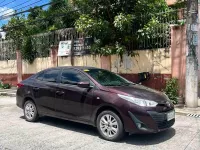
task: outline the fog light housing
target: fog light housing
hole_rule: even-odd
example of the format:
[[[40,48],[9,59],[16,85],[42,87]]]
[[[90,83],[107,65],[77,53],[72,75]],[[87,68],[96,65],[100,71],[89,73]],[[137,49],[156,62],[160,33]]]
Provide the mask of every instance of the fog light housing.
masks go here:
[[[141,123],[136,123],[137,127],[142,130],[148,130],[148,129],[145,124]]]
[[[142,124],[140,123],[136,123],[137,126],[140,130],[142,128]]]
[[[135,117],[137,116],[133,115],[130,111],[128,112],[135,124],[138,129],[144,131],[150,132],[154,132],[154,130],[149,128],[141,121],[137,118]]]

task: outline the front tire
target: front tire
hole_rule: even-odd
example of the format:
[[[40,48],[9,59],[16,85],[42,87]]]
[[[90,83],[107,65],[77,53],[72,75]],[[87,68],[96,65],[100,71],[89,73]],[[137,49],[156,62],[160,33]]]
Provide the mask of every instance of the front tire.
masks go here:
[[[124,130],[123,124],[120,118],[117,114],[112,111],[111,111],[107,110],[109,111],[104,111],[98,115],[97,120],[97,128],[101,137],[102,137],[106,140],[111,141],[118,141],[122,139],[125,133]]]
[[[30,122],[34,122],[37,121],[38,117],[38,114],[36,106],[32,101],[29,100],[25,102],[24,107],[24,116],[26,120],[26,121]]]

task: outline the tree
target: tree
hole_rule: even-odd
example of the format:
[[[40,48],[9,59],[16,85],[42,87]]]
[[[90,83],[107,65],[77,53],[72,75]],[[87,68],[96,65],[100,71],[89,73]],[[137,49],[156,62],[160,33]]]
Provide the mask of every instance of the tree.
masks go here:
[[[79,14],[75,10],[71,4],[71,3],[66,0],[51,0],[52,4],[46,12],[46,17],[48,17],[48,30],[54,30],[64,28],[69,28],[74,27],[75,21],[79,18]]]
[[[113,0],[92,0],[94,1],[86,0],[73,0],[73,4],[77,9],[81,15],[76,22],[76,26],[77,30],[91,36],[94,36],[96,40],[92,47],[92,51],[95,53],[98,53],[102,55],[118,54],[121,55],[125,52],[131,40],[137,42],[138,42],[136,38],[141,39],[141,35],[143,36],[147,30],[141,30],[147,28],[150,24],[153,29],[153,25],[158,26],[161,22],[156,18],[152,19],[158,12],[170,10],[169,9],[165,1],[166,0],[117,0],[119,1]],[[142,17],[143,14],[145,17],[145,21]],[[135,28],[135,30],[132,29]]]
[[[14,44],[18,50],[20,49],[22,45],[23,37],[27,35],[27,32],[26,19],[24,15],[20,15],[22,16],[16,16],[12,18],[11,19],[8,23],[8,24],[3,26],[2,29],[5,30],[6,30],[6,39],[11,40],[13,40]]]
[[[7,38],[15,40],[17,44],[21,43],[22,39],[37,34],[51,31],[63,28],[69,28],[74,27],[80,32],[81,32],[87,36],[91,36],[95,38],[94,42],[91,47],[91,51],[96,54],[105,55],[118,54],[121,56],[128,48],[130,44],[130,40],[137,44],[144,40],[146,38],[150,38],[152,39],[158,36],[162,39],[166,35],[154,32],[158,29],[160,31],[167,30],[167,27],[163,21],[157,17],[157,13],[170,10],[165,1],[166,0],[96,0],[51,0],[51,4],[48,9],[43,9],[40,7],[35,7],[31,9],[27,17],[13,17],[5,27],[7,28]],[[150,47],[157,45],[157,43],[153,43]],[[163,18],[168,16],[166,14],[160,17]],[[23,40],[31,43],[29,38],[29,40]],[[133,51],[129,51],[130,54],[135,54],[131,52]]]
[[[76,19],[78,19],[79,15],[70,4],[65,0],[53,0],[50,2],[52,2],[49,8],[45,10],[40,7],[37,6],[33,8],[30,8],[29,15],[28,13],[27,17],[24,15],[12,17],[8,24],[4,25],[3,28],[6,32],[6,37],[8,40],[12,40],[14,41],[14,45],[16,45],[18,50],[20,49],[21,50],[23,59],[29,62],[29,63],[33,63],[34,60],[36,56],[36,47],[32,45],[40,42],[41,42],[41,39],[34,35],[41,33],[47,32],[63,28],[67,28],[74,27],[74,26]],[[37,48],[37,50],[41,49],[41,51],[45,51],[43,50],[48,47],[47,40],[44,39],[45,42],[39,44],[42,48]]]
[[[8,35],[12,35],[26,28],[25,32],[25,36],[29,36],[58,29],[65,28],[69,28],[74,27],[76,19],[78,19],[79,15],[77,11],[75,11],[71,4],[66,0],[51,0],[51,4],[48,9],[45,10],[38,6],[31,8],[27,17],[23,16],[16,16],[12,18],[11,19],[8,23],[9,24],[4,25],[4,29],[7,28],[7,38],[12,39],[14,39]],[[20,29],[19,27],[15,26],[20,26]]]
[[[44,10],[40,7],[36,7],[38,6],[35,7],[30,9],[30,14],[29,12],[27,19],[26,19],[28,31],[29,36],[30,35],[32,35],[43,32],[46,32],[47,28],[47,26],[48,26],[46,21],[44,20],[46,17],[46,11]]]

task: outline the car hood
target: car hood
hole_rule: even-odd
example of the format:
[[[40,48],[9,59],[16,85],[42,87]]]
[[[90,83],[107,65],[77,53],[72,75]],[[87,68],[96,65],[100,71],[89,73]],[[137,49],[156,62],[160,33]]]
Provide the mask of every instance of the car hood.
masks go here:
[[[119,94],[121,93],[128,94],[134,97],[143,99],[157,101],[155,102],[161,103],[165,103],[169,100],[168,99],[165,94],[159,91],[157,91],[153,89],[137,84],[133,85],[125,86],[109,87],[110,92],[114,92]]]

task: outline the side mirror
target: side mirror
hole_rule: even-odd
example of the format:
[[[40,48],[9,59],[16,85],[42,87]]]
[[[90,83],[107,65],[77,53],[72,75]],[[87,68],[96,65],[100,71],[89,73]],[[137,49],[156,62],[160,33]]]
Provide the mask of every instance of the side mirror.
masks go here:
[[[90,83],[88,82],[79,82],[78,85],[79,87],[84,88],[90,88]]]

